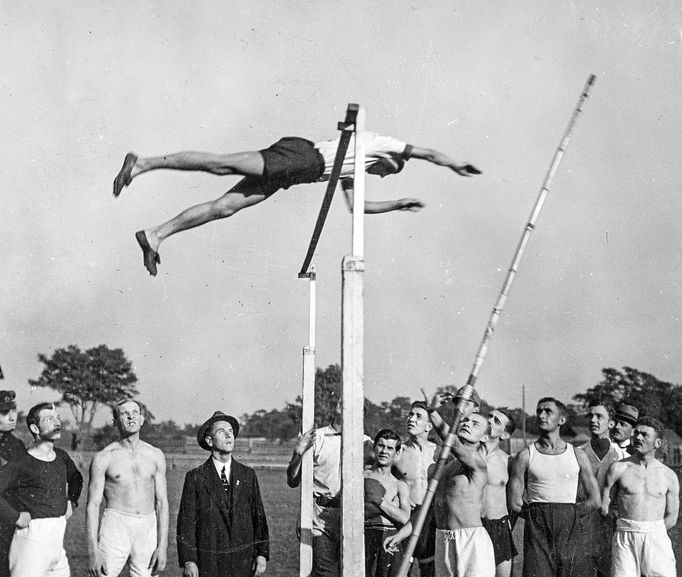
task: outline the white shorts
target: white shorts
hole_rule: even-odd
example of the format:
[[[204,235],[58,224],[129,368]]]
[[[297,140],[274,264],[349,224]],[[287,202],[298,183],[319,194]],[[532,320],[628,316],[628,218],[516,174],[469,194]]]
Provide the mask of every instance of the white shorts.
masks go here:
[[[155,513],[140,515],[126,513],[111,509],[105,509],[102,518],[99,531],[98,547],[107,570],[107,577],[118,577],[127,562],[129,562],[130,577],[151,577],[150,560],[157,546],[157,521]]]
[[[446,530],[436,529],[435,552],[435,574],[439,577],[494,577],[496,570],[493,545],[488,533],[483,526],[453,530]]]
[[[70,571],[67,557],[63,546],[66,523],[65,516],[52,518],[36,519],[30,519],[28,527],[21,529],[16,529],[11,543],[9,557],[10,571],[11,577],[69,577]]]
[[[612,543],[612,577],[646,576],[669,577],[676,577],[676,564],[670,539],[667,533],[663,520],[653,521],[636,521],[618,518],[616,528]]]

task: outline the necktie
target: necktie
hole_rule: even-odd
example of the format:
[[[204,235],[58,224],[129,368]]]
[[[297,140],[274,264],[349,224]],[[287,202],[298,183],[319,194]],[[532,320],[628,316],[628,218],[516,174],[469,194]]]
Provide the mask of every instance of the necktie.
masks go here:
[[[223,488],[226,493],[229,493],[229,480],[227,479],[226,472],[226,468],[227,467],[223,466],[220,477]]]

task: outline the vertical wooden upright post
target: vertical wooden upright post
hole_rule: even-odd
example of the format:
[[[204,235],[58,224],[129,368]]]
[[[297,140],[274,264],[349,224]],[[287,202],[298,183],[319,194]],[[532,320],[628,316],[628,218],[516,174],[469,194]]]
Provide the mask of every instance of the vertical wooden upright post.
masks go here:
[[[344,257],[342,265],[342,349],[343,403],[342,420],[342,545],[341,564],[343,577],[363,577],[365,573],[364,548],[364,513],[363,444],[364,372],[363,368],[364,322],[363,302],[364,290],[364,209],[365,155],[363,143],[359,137],[365,129],[365,110],[361,106],[358,111],[355,127],[354,198],[352,255]]]
[[[315,266],[311,265],[309,277],[309,338],[308,345],[303,348],[302,420],[302,433],[312,429],[314,425],[315,393],[315,337],[316,305],[316,275]],[[313,560],[312,546],[313,500],[313,473],[312,450],[304,452],[301,465],[300,504],[300,525],[301,529],[300,546],[299,577],[308,577],[312,576]]]

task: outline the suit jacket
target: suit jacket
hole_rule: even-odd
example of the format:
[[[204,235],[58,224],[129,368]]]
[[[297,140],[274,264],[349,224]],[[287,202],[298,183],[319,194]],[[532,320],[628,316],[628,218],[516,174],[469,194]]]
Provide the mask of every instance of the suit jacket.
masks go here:
[[[196,562],[201,577],[251,577],[254,557],[259,556],[269,559],[269,533],[257,478],[254,470],[232,459],[230,474],[230,494],[226,495],[211,457],[204,464],[188,472],[185,479],[177,520],[177,547],[180,566],[189,561]]]

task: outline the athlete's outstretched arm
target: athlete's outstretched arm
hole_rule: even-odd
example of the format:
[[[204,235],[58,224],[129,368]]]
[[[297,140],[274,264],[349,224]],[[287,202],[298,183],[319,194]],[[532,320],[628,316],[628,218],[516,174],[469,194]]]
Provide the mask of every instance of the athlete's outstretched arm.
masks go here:
[[[474,175],[481,174],[480,170],[471,164],[465,161],[457,161],[443,153],[433,149],[413,146],[410,152],[410,158],[415,158],[422,159],[437,165],[449,168],[461,176],[469,177]]]
[[[403,211],[417,212],[426,205],[418,199],[414,198],[401,198],[401,199],[382,201],[365,201],[365,214],[377,214],[400,210]],[[353,196],[354,191],[352,179],[343,179],[341,183],[344,193],[344,197],[349,211],[353,213],[353,205],[354,201]]]

